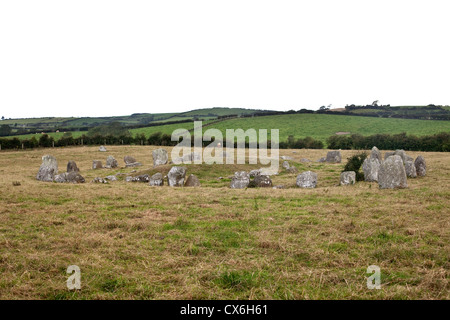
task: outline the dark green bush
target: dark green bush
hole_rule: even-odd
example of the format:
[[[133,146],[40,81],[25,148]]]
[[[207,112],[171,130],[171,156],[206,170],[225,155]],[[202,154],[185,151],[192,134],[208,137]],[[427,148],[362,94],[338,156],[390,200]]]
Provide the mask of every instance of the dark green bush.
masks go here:
[[[349,158],[347,162],[343,171],[355,171],[356,175],[356,181],[362,181],[364,180],[364,176],[363,172],[359,171],[364,161],[367,157],[367,154],[364,152],[355,155]]]

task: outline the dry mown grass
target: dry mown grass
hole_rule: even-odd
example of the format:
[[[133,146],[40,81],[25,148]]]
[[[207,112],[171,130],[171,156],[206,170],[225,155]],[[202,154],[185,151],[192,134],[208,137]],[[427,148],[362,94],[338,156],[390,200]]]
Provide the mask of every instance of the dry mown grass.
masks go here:
[[[112,170],[91,170],[92,159],[104,160],[109,153],[123,163],[123,155],[130,154],[145,165],[136,172],[156,172],[151,163],[151,147],[110,147],[108,153],[100,153],[96,147],[85,147],[0,153],[0,299],[253,299],[449,299],[449,255],[450,153],[424,153],[429,168],[427,177],[408,180],[409,188],[404,190],[379,190],[376,184],[362,183],[348,187],[336,186],[344,164],[294,163],[301,170],[313,170],[319,173],[319,188],[308,190],[295,188],[230,190],[228,178],[235,170],[260,167],[245,165],[188,166],[188,173],[198,174],[203,188],[188,188],[150,187],[145,184],[120,181],[106,185],[89,183],[77,185],[36,182],[35,177],[43,154],[53,154],[58,160],[61,173],[69,160],[75,160],[88,182],[97,177],[122,172],[131,172],[133,168]],[[81,268],[82,290],[73,292],[66,288],[66,267],[76,264]],[[373,264],[381,266],[382,290],[368,290],[366,286],[366,268]],[[281,150],[282,155],[315,160],[325,155],[326,150]],[[295,175],[283,173],[274,178],[274,184],[295,185]],[[357,152],[342,151],[344,159]],[[171,167],[157,168],[165,173]],[[415,157],[420,153],[408,152]]]

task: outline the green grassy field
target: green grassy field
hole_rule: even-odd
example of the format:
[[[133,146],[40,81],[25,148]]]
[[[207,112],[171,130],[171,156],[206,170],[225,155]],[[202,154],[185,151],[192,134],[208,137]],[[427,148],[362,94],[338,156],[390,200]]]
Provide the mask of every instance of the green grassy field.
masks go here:
[[[450,132],[450,121],[435,121],[404,119],[378,118],[371,117],[345,116],[317,114],[294,114],[292,115],[283,115],[259,117],[231,119],[213,125],[212,127],[219,129],[224,133],[229,128],[241,128],[245,130],[250,128],[261,129],[279,129],[280,141],[286,141],[289,135],[299,138],[309,136],[325,142],[328,137],[336,134],[336,132],[348,132],[365,136],[376,134],[393,134],[405,132],[409,134],[413,134],[418,136],[435,134],[441,132]]]
[[[310,136],[325,143],[328,137],[336,134],[336,132],[347,132],[359,134],[366,136],[376,134],[393,134],[405,132],[419,136],[426,135],[430,135],[442,132],[450,132],[450,121],[399,119],[350,116],[327,115],[321,114],[295,114],[291,115],[285,115],[269,116],[246,118],[236,118],[222,121],[209,126],[204,126],[204,131],[211,128],[215,128],[221,130],[225,136],[226,129],[236,129],[240,128],[246,130],[250,128],[259,129],[269,129],[269,134],[271,129],[279,129],[280,141],[286,141],[289,135],[299,138]],[[176,129],[181,128],[189,130],[193,128],[193,123],[183,123],[132,129],[130,130],[133,135],[144,133],[148,137],[151,133],[160,132],[170,134]],[[57,139],[64,134],[51,132],[48,134]],[[78,131],[80,132],[73,132],[73,136],[77,137],[88,132]],[[30,138],[34,135],[22,135],[16,137],[23,138]],[[204,124],[208,124],[207,120]]]
[[[294,157],[289,163],[300,171],[311,170],[318,173],[318,186],[314,189],[295,188],[296,174],[284,172],[272,177],[274,185],[284,185],[286,189],[229,189],[230,177],[236,170],[251,170],[256,165],[187,165],[187,174],[197,174],[203,186],[196,188],[151,187],[145,183],[126,183],[122,175],[117,182],[106,184],[89,183],[93,178],[116,174],[167,173],[171,165],[153,167],[151,153],[155,147],[141,146],[108,146],[108,153],[100,153],[97,147],[77,147],[0,152],[0,298],[5,299],[449,299],[450,215],[450,157],[449,153],[407,153],[413,157],[422,154],[426,159],[428,168],[426,177],[408,180],[408,190],[379,190],[377,183],[362,182],[346,187],[338,186],[339,176],[345,164],[301,163],[300,158],[317,159],[325,155],[328,150],[282,150],[280,154]],[[36,176],[43,155],[50,153],[57,158],[62,173],[68,160],[75,160],[87,182],[79,185],[38,182]],[[66,286],[66,268],[75,264],[81,268],[81,290],[69,291]],[[381,290],[369,290],[366,285],[367,268],[371,264],[381,268]],[[112,154],[122,168],[92,170],[92,159],[103,159]],[[123,168],[124,155],[131,155],[144,164],[137,168]],[[342,151],[344,160],[356,151]]]

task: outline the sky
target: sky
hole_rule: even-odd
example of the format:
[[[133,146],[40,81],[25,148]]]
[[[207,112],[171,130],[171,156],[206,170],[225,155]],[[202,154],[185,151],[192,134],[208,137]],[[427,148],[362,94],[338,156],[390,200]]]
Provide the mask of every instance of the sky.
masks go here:
[[[450,104],[450,49],[448,16],[450,1],[380,0],[374,1],[358,0],[272,1],[258,0],[120,1],[112,0],[0,1],[0,117],[13,118],[55,116],[107,116],[146,113],[178,112],[211,107],[237,107],[278,110],[318,109],[322,105],[338,108],[350,104],[369,104],[377,99],[381,104],[404,105]]]

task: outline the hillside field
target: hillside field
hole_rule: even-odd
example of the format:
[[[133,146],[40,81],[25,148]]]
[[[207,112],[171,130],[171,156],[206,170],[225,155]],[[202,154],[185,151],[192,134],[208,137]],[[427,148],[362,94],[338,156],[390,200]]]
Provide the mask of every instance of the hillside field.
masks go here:
[[[405,132],[409,134],[413,134],[418,136],[431,135],[442,132],[450,132],[450,121],[424,120],[381,118],[353,116],[346,116],[319,114],[294,114],[290,115],[263,116],[248,118],[238,118],[226,120],[208,126],[204,126],[204,131],[211,128],[215,128],[221,130],[225,137],[226,129],[236,129],[240,128],[246,130],[250,128],[259,129],[267,129],[270,135],[270,129],[279,129],[280,141],[286,141],[289,135],[293,135],[296,138],[303,138],[309,136],[322,141],[326,144],[326,139],[330,136],[334,135],[338,132],[347,132],[359,134],[366,136],[376,134],[393,134]],[[184,128],[188,130],[193,129],[193,123],[182,123],[133,129],[130,130],[133,135],[144,133],[148,137],[151,133],[160,132],[170,134],[177,128]],[[63,133],[47,133],[58,139],[64,134]],[[77,137],[88,132],[73,132],[73,136]],[[16,136],[22,138],[31,138],[33,135]],[[209,121],[204,122],[206,125]]]
[[[284,185],[286,189],[229,189],[230,178],[236,170],[250,170],[261,165],[187,165],[187,174],[196,174],[203,185],[197,188],[150,187],[145,183],[126,183],[123,179],[109,184],[89,183],[94,178],[115,174],[168,173],[170,165],[153,168],[151,152],[155,147],[143,146],[108,146],[108,152],[99,152],[97,147],[77,147],[0,152],[0,299],[450,299],[449,281],[450,259],[450,153],[408,152],[413,158],[422,153],[428,164],[427,176],[408,180],[409,188],[401,190],[380,190],[377,184],[362,182],[346,187],[337,186],[346,159],[356,151],[342,151],[344,161],[340,165],[313,162],[326,154],[327,150],[280,150],[280,154],[293,157],[291,164],[301,171],[311,170],[318,173],[319,181],[316,189],[295,188],[296,174],[281,173],[273,178],[274,185]],[[64,172],[68,160],[75,160],[87,183],[77,185],[40,182],[35,179],[44,154],[51,154],[57,158],[60,172]],[[143,163],[143,167],[91,170],[92,160],[99,159],[105,162],[107,155],[113,155],[124,167],[123,156],[130,155]],[[68,291],[66,268],[75,264],[81,268],[81,291]],[[368,265],[378,265],[381,270],[381,290],[369,290],[366,285]],[[302,157],[314,160],[309,163],[300,163]],[[287,118],[271,125],[287,124]],[[328,130],[349,130],[337,126]]]

